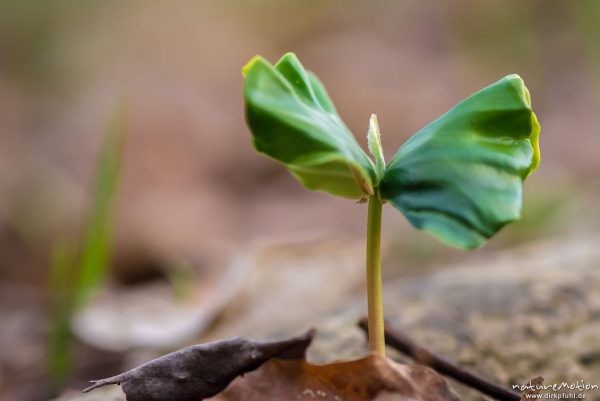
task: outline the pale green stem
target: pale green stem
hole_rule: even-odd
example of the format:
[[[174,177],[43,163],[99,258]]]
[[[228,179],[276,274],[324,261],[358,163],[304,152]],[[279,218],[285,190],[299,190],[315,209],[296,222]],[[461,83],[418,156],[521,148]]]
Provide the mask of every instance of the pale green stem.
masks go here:
[[[380,245],[381,239],[381,223],[382,203],[377,191],[374,195],[369,197],[368,210],[367,244],[366,261],[368,305],[368,331],[370,352],[377,355],[385,356],[384,328],[382,286]]]

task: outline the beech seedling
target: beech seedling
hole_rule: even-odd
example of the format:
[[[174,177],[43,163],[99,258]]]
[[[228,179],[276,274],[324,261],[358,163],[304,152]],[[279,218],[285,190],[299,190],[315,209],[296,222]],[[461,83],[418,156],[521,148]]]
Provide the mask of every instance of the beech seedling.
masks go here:
[[[323,85],[315,75],[305,70],[295,55],[289,52],[274,65],[257,55],[243,68],[245,112],[256,150],[280,162],[307,188],[346,198],[368,201],[368,215],[366,265],[367,275],[369,342],[371,353],[385,355],[380,254],[381,211],[383,203],[389,203],[404,215],[414,227],[428,232],[445,244],[464,249],[476,249],[508,223],[519,218],[522,208],[523,182],[538,166],[540,158],[538,142],[540,127],[531,107],[530,93],[519,75],[510,75],[475,93],[415,134],[401,146],[389,162],[385,161],[376,115],[371,116],[367,138],[371,157],[364,151],[339,116]]]
[[[359,360],[319,366],[307,363],[303,356],[314,335],[313,331],[287,340],[261,342],[238,338],[189,347],[161,357],[119,375],[93,382],[86,392],[105,385],[122,384],[128,401],[192,401],[214,396],[223,401],[293,398],[300,400],[318,397],[351,400],[369,400],[392,395],[423,401],[456,401],[455,397],[441,376],[422,365],[400,366],[385,358],[380,253],[382,204],[389,203],[401,212],[417,228],[427,231],[443,242],[464,249],[479,247],[509,222],[519,218],[522,205],[522,184],[539,164],[538,138],[540,127],[532,110],[529,93],[519,75],[510,75],[472,95],[411,137],[386,164],[376,115],[371,116],[367,138],[371,158],[363,150],[340,118],[324,88],[315,75],[305,70],[294,54],[287,53],[274,66],[258,55],[243,68],[246,118],[256,150],[280,162],[308,189],[324,191],[337,196],[368,202],[366,267],[369,314],[367,322],[371,355]],[[256,370],[246,378],[239,377]]]

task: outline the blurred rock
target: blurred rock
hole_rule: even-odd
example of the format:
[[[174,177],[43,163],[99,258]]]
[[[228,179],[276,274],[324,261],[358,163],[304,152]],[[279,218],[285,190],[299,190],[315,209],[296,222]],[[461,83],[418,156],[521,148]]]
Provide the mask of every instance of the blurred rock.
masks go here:
[[[364,251],[362,243],[350,242],[329,239],[322,234],[306,233],[307,234],[286,237],[282,236],[251,246],[236,259],[235,264],[248,267],[240,267],[236,269],[250,271],[240,292],[226,309],[215,326],[202,341],[240,335],[252,338],[268,338],[296,334],[315,324],[330,311],[342,305],[344,300],[352,297],[356,290],[362,288],[363,278]]]
[[[93,392],[84,394],[80,391],[72,390],[68,390],[63,393],[60,397],[55,399],[55,401],[126,401],[125,395],[122,390],[120,386],[106,386],[108,387],[101,388]]]
[[[186,261],[179,261],[164,272],[169,279],[155,279],[128,286],[114,286],[106,288],[89,304],[76,314],[72,325],[74,330],[82,340],[100,349],[112,351],[128,351],[141,348],[153,350],[175,348],[191,341],[206,330],[233,298],[238,294],[247,272],[241,271],[239,266],[234,266],[220,274],[209,274],[199,275]]]

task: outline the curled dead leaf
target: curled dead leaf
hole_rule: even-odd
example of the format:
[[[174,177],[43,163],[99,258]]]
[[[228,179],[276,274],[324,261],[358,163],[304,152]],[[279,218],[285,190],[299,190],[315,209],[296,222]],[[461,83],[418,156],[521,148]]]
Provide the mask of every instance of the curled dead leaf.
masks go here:
[[[219,393],[235,378],[257,368],[272,358],[289,359],[303,359],[306,351],[314,335],[314,331],[310,330],[303,335],[286,340],[262,342],[241,338],[236,338],[187,347],[175,352],[168,354],[116,376],[100,380],[93,380],[95,384],[82,391],[88,392],[105,385],[114,384],[121,384],[128,401],[198,401]]]

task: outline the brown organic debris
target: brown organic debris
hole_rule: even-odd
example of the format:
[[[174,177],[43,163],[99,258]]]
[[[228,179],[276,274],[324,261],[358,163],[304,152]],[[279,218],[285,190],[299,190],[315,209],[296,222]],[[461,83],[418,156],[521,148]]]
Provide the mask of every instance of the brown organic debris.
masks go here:
[[[428,367],[416,365],[401,365],[381,356],[373,355],[357,360],[323,365],[314,365],[305,361],[305,352],[315,334],[312,330],[303,335],[284,341],[261,342],[239,338],[188,347],[154,360],[122,374],[108,379],[98,380],[84,392],[109,384],[122,384],[128,401],[199,401],[209,398],[213,401],[299,401],[312,400],[335,401],[458,401],[457,397],[438,373]]]
[[[399,365],[388,359],[377,355],[372,355],[358,360],[322,365],[315,365],[299,360],[273,360],[266,363],[259,369],[235,380],[223,393],[211,399],[211,401],[267,401],[274,400],[313,401],[317,400],[332,401],[458,401],[457,396],[452,392],[443,378],[430,368],[416,365]]]

